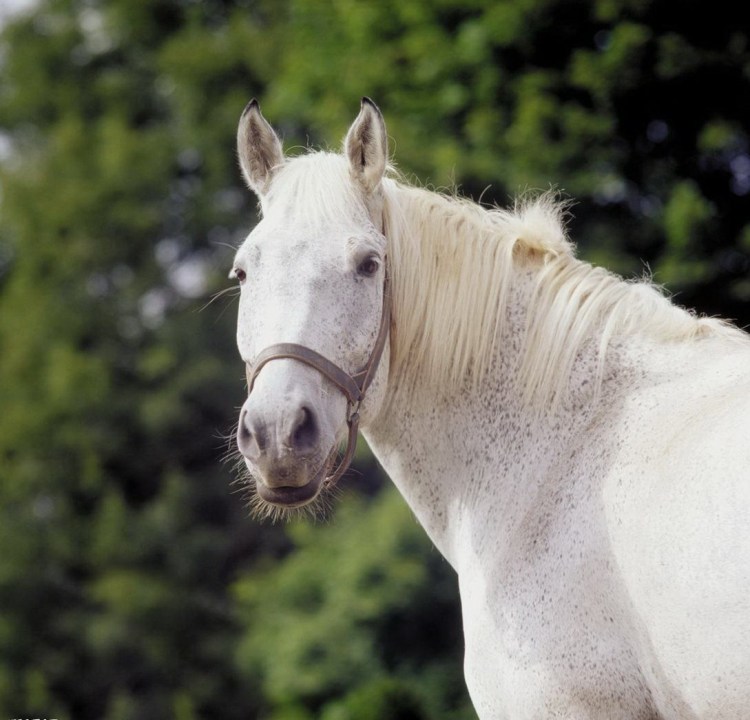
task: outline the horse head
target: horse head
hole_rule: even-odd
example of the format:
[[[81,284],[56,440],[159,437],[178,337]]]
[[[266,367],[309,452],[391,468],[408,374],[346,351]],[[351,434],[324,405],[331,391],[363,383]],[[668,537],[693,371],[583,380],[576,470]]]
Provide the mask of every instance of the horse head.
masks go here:
[[[351,460],[360,416],[365,423],[376,415],[383,400],[387,376],[389,314],[382,182],[387,166],[387,138],[382,114],[371,100],[363,99],[360,112],[345,137],[343,154],[313,153],[285,159],[279,138],[261,114],[256,100],[249,103],[239,121],[237,145],[241,169],[248,186],[260,197],[261,219],[236,253],[232,274],[241,286],[237,335],[238,348],[247,368],[248,396],[241,409],[236,444],[255,483],[259,502],[268,510],[301,508],[316,499],[324,487],[334,483]],[[335,465],[339,443],[348,436],[345,460]]]

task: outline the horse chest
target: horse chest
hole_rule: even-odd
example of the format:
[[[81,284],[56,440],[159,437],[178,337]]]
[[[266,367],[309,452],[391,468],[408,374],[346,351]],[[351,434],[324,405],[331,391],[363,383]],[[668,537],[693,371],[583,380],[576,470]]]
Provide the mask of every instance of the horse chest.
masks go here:
[[[628,620],[615,586],[602,593],[601,588],[609,572],[607,558],[590,554],[581,546],[577,563],[559,562],[556,551],[529,561],[520,556],[462,558],[459,570],[465,640],[465,676],[472,700],[481,719],[542,720],[549,718],[601,718],[629,720],[654,717],[640,674],[628,631]]]

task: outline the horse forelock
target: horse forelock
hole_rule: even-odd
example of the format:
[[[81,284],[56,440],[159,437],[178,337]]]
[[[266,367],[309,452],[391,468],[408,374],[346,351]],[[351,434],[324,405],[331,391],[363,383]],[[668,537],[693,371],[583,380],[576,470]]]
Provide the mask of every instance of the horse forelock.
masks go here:
[[[352,181],[346,159],[340,154],[321,151],[311,151],[305,154],[292,158],[278,168],[263,207],[264,217],[276,212],[287,218],[291,216],[303,218],[306,224],[312,227],[328,227],[342,223],[345,218],[363,219],[366,211],[361,193]]]

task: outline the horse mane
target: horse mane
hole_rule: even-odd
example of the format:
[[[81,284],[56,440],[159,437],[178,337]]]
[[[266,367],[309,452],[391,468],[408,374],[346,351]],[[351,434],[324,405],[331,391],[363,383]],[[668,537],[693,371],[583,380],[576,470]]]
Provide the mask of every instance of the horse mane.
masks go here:
[[[747,336],[729,323],[716,319],[701,317],[674,305],[648,278],[631,281],[577,259],[565,227],[567,205],[550,192],[517,200],[513,209],[487,208],[469,200],[409,186],[398,180],[384,180],[386,230],[393,277],[393,322],[391,344],[391,364],[393,377],[455,389],[466,387],[467,377],[476,388],[489,369],[504,329],[507,302],[517,273],[528,269],[534,279],[527,315],[526,335],[521,341],[517,383],[527,405],[540,411],[554,407],[564,400],[574,361],[585,343],[593,338],[598,344],[598,371],[592,386],[597,393],[602,379],[607,348],[615,336],[643,333],[665,342],[682,342],[717,334],[746,342]]]
[[[639,333],[666,342],[685,342],[713,334],[747,342],[747,334],[720,320],[698,316],[675,305],[647,278],[631,281],[577,259],[565,227],[567,205],[550,192],[517,200],[511,209],[482,206],[471,200],[408,185],[392,167],[382,184],[384,199],[384,230],[387,238],[392,291],[391,376],[400,382],[460,390],[469,382],[477,388],[490,368],[505,328],[508,300],[518,273],[528,272],[533,279],[524,337],[517,338],[520,361],[514,376],[527,406],[543,411],[563,402],[574,362],[586,342],[598,343],[598,371],[592,387],[600,387],[607,349],[614,337]],[[347,159],[336,153],[311,151],[278,168],[269,196],[295,198],[309,223],[335,223],[345,212],[366,214],[360,195],[350,180]]]

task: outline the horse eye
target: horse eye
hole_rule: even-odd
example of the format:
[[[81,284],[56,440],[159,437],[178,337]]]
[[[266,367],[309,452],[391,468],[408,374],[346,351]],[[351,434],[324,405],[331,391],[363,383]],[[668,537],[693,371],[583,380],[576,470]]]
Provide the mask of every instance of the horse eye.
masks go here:
[[[373,257],[368,257],[360,263],[357,269],[358,274],[365,277],[371,277],[375,275],[379,268],[379,263],[377,259]]]
[[[234,277],[238,280],[239,283],[243,283],[246,279],[246,273],[243,269],[239,268],[234,268],[233,273]]]

